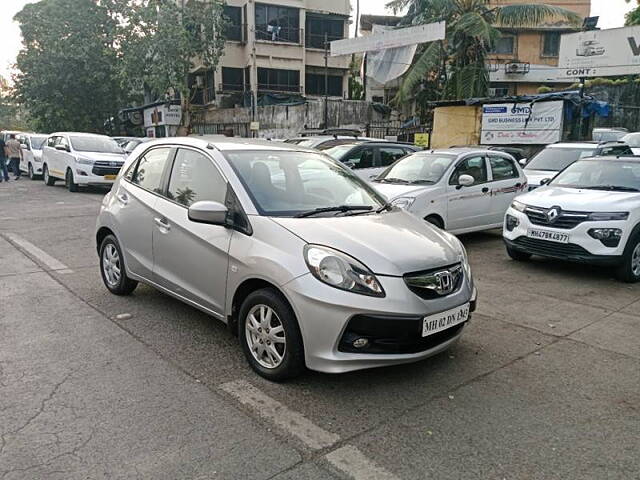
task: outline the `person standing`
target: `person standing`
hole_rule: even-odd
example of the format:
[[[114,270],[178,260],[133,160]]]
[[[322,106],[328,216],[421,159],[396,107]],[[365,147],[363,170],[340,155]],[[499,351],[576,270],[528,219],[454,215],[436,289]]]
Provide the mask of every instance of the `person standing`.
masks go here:
[[[21,146],[19,142],[16,138],[16,134],[11,134],[9,139],[6,143],[6,153],[9,160],[9,166],[12,170],[15,176],[15,179],[17,180],[21,177],[20,167],[20,163],[23,154]]]
[[[0,138],[0,184],[3,180],[7,182],[9,181],[9,176],[6,161],[6,145],[1,135]]]

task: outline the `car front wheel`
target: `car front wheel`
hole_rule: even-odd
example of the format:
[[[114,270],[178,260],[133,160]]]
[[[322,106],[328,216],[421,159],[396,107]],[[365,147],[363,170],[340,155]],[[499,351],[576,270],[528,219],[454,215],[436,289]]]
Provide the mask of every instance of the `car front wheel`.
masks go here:
[[[56,179],[49,174],[48,166],[45,164],[43,167],[43,179],[46,185],[50,186],[54,186]]]
[[[35,180],[36,177],[34,172],[33,167],[31,163],[29,163],[28,166],[28,175],[29,179],[34,180]]]
[[[75,183],[73,173],[71,169],[67,169],[67,171],[65,177],[65,185],[69,191],[70,192],[77,192],[78,190],[78,185],[79,184]]]
[[[622,281],[629,283],[634,283],[640,281],[640,232],[631,238],[628,242],[623,255],[621,263],[617,270],[617,277]]]
[[[108,235],[102,242],[100,248],[100,269],[102,278],[105,285],[111,293],[122,296],[131,294],[137,286],[138,282],[129,278],[126,272],[123,259],[122,251],[116,238],[112,235]]]
[[[265,378],[274,381],[282,381],[297,376],[305,369],[303,344],[301,335],[295,315],[289,304],[276,290],[267,288],[253,292],[247,297],[240,308],[238,325],[239,329],[239,337],[244,354],[254,371]]]

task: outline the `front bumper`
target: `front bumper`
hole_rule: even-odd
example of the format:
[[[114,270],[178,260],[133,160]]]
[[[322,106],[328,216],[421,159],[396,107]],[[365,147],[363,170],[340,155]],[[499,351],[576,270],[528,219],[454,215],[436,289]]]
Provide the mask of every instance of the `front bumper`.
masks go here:
[[[518,219],[518,224],[511,232],[507,228],[505,215],[505,224],[503,230],[503,240],[509,248],[534,255],[576,262],[603,265],[615,265],[621,262],[625,246],[631,230],[626,221],[586,221],[570,229],[553,228],[552,226],[534,225],[525,214],[510,207],[506,214]],[[588,231],[594,228],[620,228],[624,232],[617,247],[607,247],[601,241],[589,236]],[[569,235],[569,243],[565,244],[546,240],[528,238],[527,233],[530,228]]]
[[[445,311],[470,302],[472,312],[476,303],[476,291],[467,273],[459,290],[449,296],[432,300],[423,300],[409,290],[402,278],[377,276],[387,295],[383,298],[369,297],[339,290],[322,283],[310,274],[306,274],[286,284],[283,288],[298,318],[304,342],[306,363],[308,368],[322,372],[335,373],[413,362],[429,357],[447,349],[459,339],[464,329],[464,323],[423,338],[419,327],[423,317]],[[364,325],[372,347],[391,347],[387,348],[372,348],[364,352],[349,351],[345,346],[356,322],[360,328]]]

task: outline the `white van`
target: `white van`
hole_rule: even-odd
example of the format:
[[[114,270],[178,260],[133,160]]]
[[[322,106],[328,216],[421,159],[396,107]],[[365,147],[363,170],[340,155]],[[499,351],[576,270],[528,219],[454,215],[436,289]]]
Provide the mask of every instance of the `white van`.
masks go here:
[[[103,135],[68,132],[57,132],[48,137],[43,150],[43,179],[47,185],[53,186],[57,180],[64,180],[67,188],[73,192],[77,191],[79,186],[98,185],[108,186],[113,183],[124,163],[126,155],[121,147],[110,137]]]

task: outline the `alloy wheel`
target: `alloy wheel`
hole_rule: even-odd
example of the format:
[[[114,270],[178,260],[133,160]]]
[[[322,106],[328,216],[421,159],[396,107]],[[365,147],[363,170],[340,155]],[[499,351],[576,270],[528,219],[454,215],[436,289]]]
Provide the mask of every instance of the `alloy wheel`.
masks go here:
[[[245,337],[251,353],[254,359],[262,366],[269,369],[273,369],[278,367],[283,362],[286,350],[286,338],[284,328],[276,312],[269,306],[262,304],[258,304],[253,307],[247,315],[245,326]]]
[[[28,168],[28,175],[31,180],[33,180],[35,175],[34,174],[33,168],[31,163],[29,163]]]
[[[117,249],[114,244],[110,243],[103,249],[102,262],[104,275],[107,282],[111,287],[117,287],[120,282],[121,276],[121,267],[119,254]]]
[[[635,247],[631,256],[631,269],[634,276],[639,277],[640,277],[640,243],[638,243]]]

